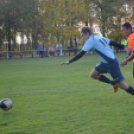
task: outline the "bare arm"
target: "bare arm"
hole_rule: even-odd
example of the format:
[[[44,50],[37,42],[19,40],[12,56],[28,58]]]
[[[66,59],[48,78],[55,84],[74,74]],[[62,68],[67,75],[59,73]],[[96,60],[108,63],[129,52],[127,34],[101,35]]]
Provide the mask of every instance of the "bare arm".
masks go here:
[[[127,64],[129,62],[134,58],[134,53],[130,53],[132,54],[128,57],[127,58],[126,60],[122,61],[121,61],[120,65],[123,66]]]

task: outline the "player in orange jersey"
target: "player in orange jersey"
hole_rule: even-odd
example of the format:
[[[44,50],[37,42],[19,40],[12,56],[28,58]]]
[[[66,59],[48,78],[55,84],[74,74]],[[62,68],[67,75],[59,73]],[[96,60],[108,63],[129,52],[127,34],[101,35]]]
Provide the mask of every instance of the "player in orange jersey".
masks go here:
[[[132,31],[132,27],[130,23],[126,22],[126,23],[122,25],[122,33],[127,37],[128,37],[127,43],[128,41],[128,46],[131,52],[131,54],[128,58],[123,61],[121,61],[120,65],[123,66],[132,60],[133,60],[134,56],[134,33]]]
[[[120,65],[123,66],[127,64],[129,62],[133,60],[133,81],[134,79],[134,34],[132,30],[132,27],[130,23],[127,22],[123,24],[122,27],[122,33],[128,38],[127,43],[128,41],[128,46],[130,50],[131,54],[123,61],[121,61]],[[127,92],[128,92],[132,94],[133,90],[131,86]]]

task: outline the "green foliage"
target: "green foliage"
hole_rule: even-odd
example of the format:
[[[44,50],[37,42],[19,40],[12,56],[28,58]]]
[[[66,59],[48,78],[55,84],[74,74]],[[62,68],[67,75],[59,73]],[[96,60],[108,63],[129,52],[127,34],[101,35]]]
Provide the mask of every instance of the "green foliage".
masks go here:
[[[131,0],[129,12],[132,13],[128,15],[131,17],[128,18],[128,22],[129,20],[134,26],[134,18],[133,20],[134,16],[134,2],[132,1]]]
[[[114,31],[108,35],[108,39],[109,38],[117,42],[121,43],[121,41],[124,37],[120,31]]]
[[[35,0],[28,0],[30,1],[24,0],[12,0],[6,1],[8,0],[2,0],[0,4],[0,24],[1,30],[2,30],[4,34],[3,35],[8,42],[8,49],[11,50],[11,40],[14,41],[13,36],[14,37],[17,33],[17,32],[21,32],[23,34],[29,33],[31,30],[33,26],[32,24],[33,22],[33,15],[38,15],[37,13],[38,11],[34,8],[35,2]],[[14,43],[16,42],[12,42]]]
[[[90,26],[94,33],[94,25],[99,27],[103,36],[110,37],[117,40],[119,39],[121,27],[121,23],[124,21],[129,20],[133,23],[133,1],[131,4],[125,0],[120,1],[120,0],[107,1],[105,0],[7,0],[2,0],[0,3],[0,27],[1,31],[0,32],[0,41],[1,45],[7,39],[9,46],[8,44],[10,50],[11,41],[15,44],[15,37],[17,32],[21,32],[21,36],[26,35],[28,37],[32,35],[33,48],[37,48],[37,42],[43,42],[46,44],[56,44],[57,40],[62,42],[73,39],[75,37],[79,38],[79,33],[82,26]],[[131,11],[129,15],[125,6],[126,3],[128,3],[128,7]],[[112,36],[114,32],[117,37]]]

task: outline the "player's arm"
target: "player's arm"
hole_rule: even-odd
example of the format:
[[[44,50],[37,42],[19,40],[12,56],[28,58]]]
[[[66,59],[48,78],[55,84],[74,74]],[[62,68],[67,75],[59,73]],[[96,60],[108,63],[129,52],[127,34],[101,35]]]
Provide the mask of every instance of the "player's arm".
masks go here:
[[[125,46],[121,44],[117,43],[113,41],[111,41],[109,45],[117,47],[123,49],[125,48]]]
[[[131,55],[127,57],[126,61],[128,62],[132,60],[133,60],[134,56],[134,53],[131,53]]]
[[[83,51],[83,50],[73,58],[70,60],[69,59],[69,63],[71,63],[81,58],[82,56],[83,58],[83,56],[86,52],[87,51]]]
[[[125,59],[127,60],[121,61],[120,65],[123,66],[127,64],[129,62],[134,59],[134,51],[133,54],[132,52],[130,56]]]
[[[65,64],[69,64],[68,65],[73,62],[81,58],[82,56],[83,58],[83,56],[86,52],[87,51],[83,51],[83,50],[73,58],[70,60],[66,62],[62,63],[61,64],[61,65]]]
[[[128,46],[125,46],[121,44],[111,41],[109,45],[117,47],[122,49],[128,53],[130,52],[130,50]]]

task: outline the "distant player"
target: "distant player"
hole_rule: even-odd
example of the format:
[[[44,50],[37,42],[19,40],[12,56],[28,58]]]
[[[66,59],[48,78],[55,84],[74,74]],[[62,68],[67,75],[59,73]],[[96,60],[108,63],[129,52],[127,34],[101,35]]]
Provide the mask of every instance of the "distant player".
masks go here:
[[[122,32],[127,38],[128,36],[127,43],[128,41],[128,46],[131,52],[130,56],[128,56],[126,60],[122,61],[120,65],[123,66],[132,60],[133,60],[134,56],[134,33],[132,31],[132,27],[130,23],[126,22],[126,23],[122,25]]]
[[[82,57],[85,53],[91,50],[95,52],[102,60],[99,64],[97,64],[90,74],[90,77],[94,79],[98,80],[102,82],[108,83],[114,86],[114,91],[115,93],[118,89],[118,85],[121,89],[123,89],[129,93],[133,95],[134,95],[134,89],[129,85],[123,82],[124,78],[120,70],[118,60],[115,58],[114,53],[111,47],[112,46],[120,47],[121,48],[128,52],[128,47],[125,47],[122,45],[114,42],[109,39],[102,37],[93,35],[89,27],[83,27],[81,33],[82,38],[86,41],[80,53],[75,56],[75,57],[68,61],[63,63],[61,63],[61,65],[66,64],[68,65],[73,62],[77,60]],[[101,74],[104,73],[108,73],[112,76],[113,80],[110,79],[103,75]]]

